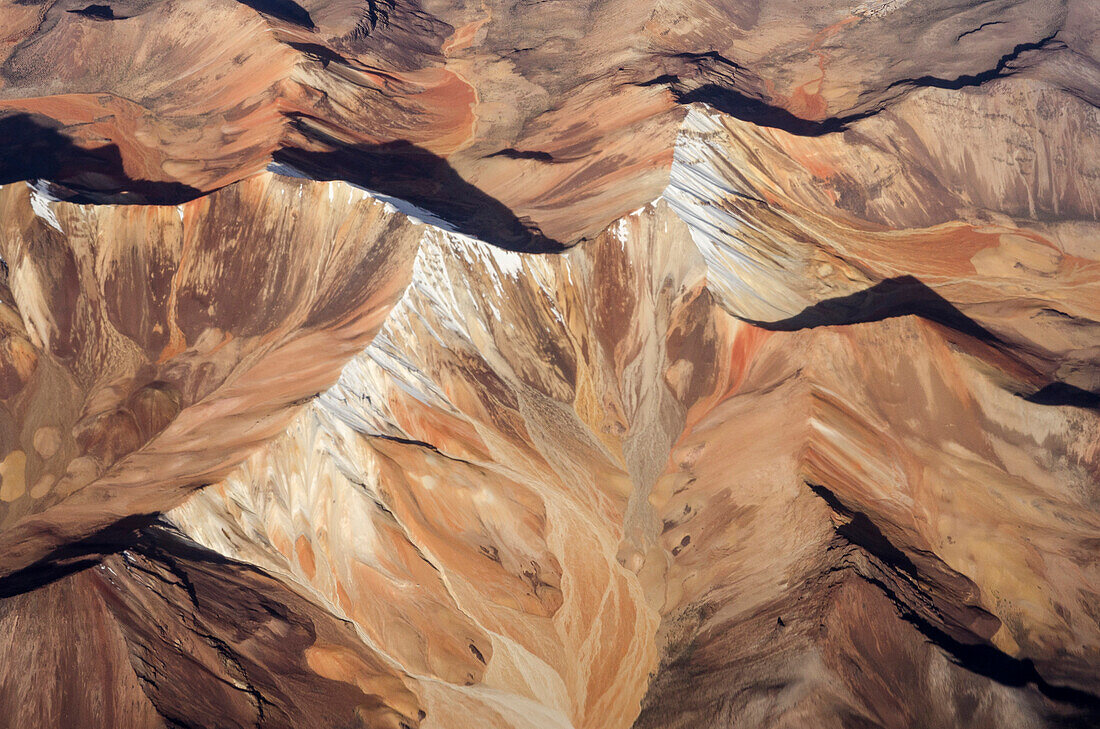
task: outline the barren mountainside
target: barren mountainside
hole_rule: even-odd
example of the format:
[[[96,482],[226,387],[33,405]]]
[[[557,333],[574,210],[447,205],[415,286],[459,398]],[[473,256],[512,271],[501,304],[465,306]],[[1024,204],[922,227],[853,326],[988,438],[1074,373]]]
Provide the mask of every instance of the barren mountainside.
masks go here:
[[[0,729],[970,729],[1100,728],[1100,4],[1080,0],[0,0]]]

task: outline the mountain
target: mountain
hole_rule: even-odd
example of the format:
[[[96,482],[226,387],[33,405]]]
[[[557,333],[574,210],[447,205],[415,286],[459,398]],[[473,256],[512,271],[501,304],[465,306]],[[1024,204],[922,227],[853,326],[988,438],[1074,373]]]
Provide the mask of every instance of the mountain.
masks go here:
[[[1100,713],[1100,7],[1088,0],[602,0],[203,0],[0,0],[0,596],[0,728],[673,729],[692,727],[1098,727]]]

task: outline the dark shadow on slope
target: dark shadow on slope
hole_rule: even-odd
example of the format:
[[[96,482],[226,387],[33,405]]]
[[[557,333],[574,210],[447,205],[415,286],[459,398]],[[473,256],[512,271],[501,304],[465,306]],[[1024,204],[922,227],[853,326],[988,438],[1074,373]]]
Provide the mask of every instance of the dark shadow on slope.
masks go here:
[[[861,547],[887,565],[899,569],[914,578],[918,577],[918,568],[909,557],[892,543],[870,519],[865,513],[847,508],[829,489],[819,485],[808,484],[811,490],[818,496],[823,499],[834,512],[849,519],[848,523],[836,527],[836,532],[851,544]]]
[[[398,141],[385,144],[342,147],[324,153],[285,148],[275,155],[275,160],[289,165],[315,180],[344,180],[363,188],[410,203],[454,226],[459,231],[508,250],[528,252],[561,252],[566,246],[544,235],[533,222],[520,219],[505,205],[464,180],[444,159],[407,141]],[[62,200],[87,204],[178,204],[201,196],[204,192],[181,183],[132,179],[126,174],[118,145],[110,144],[88,149],[80,146],[65,134],[61,125],[47,117],[19,112],[0,117],[0,138],[8,142],[0,158],[0,185],[18,181],[49,181],[49,192]],[[325,63],[344,60],[337,54],[322,54],[320,46],[301,49],[316,54]]]
[[[565,249],[561,243],[544,235],[533,222],[519,218],[505,205],[466,181],[441,157],[406,140],[377,145],[363,145],[324,152],[313,152],[296,149],[283,149],[275,154],[275,159],[317,180],[343,180],[368,190],[407,202],[441,219],[466,234],[505,249],[524,252],[559,252]]]
[[[536,151],[522,150],[511,148],[505,148],[489,155],[488,158],[504,158],[516,160],[530,160],[548,163],[554,163],[556,159],[550,154],[543,151]]]
[[[903,79],[892,83],[888,88],[894,88],[899,86],[932,87],[950,90],[960,90],[967,87],[979,86],[987,82],[1004,76],[1011,75],[1012,71],[1008,69],[1009,64],[1018,59],[1023,53],[1042,49],[1054,43],[1058,32],[1056,32],[1036,42],[1017,44],[1012,51],[1001,57],[993,68],[974,74],[965,74],[953,79],[947,79],[931,76],[924,76],[913,79]]]
[[[293,0],[236,0],[240,3],[258,12],[278,19],[283,21],[309,29],[314,29],[315,26],[308,11]]]
[[[850,123],[877,113],[878,109],[848,115],[816,120],[802,118],[782,107],[770,104],[759,98],[745,94],[735,89],[736,79],[746,77],[746,69],[730,59],[714,51],[703,53],[678,53],[675,58],[688,61],[695,69],[693,75],[709,80],[694,88],[677,88],[675,83],[671,84],[671,90],[679,104],[702,102],[734,118],[760,126],[778,129],[794,135],[814,137],[844,130]],[[652,80],[641,85],[653,85]]]
[[[126,174],[119,148],[113,143],[89,149],[78,145],[61,131],[61,125],[46,117],[24,113],[0,116],[0,138],[6,142],[0,157],[0,184],[22,181],[44,180],[53,183],[50,190],[60,198],[79,203],[144,204],[177,204],[198,197],[202,192],[183,183],[133,179]]]
[[[237,563],[225,556],[201,546],[187,538],[158,514],[142,514],[125,517],[114,524],[83,539],[60,547],[38,562],[0,579],[0,600],[43,587],[71,575],[97,565],[107,556],[129,551],[154,556],[158,553],[160,544],[168,545],[176,553],[195,560],[223,564],[238,564],[259,571],[245,563]]]
[[[328,47],[320,44],[289,41],[285,43],[292,48],[313,57],[322,63],[323,67],[327,68],[330,63],[335,63],[349,67],[350,63],[347,58]]]
[[[808,307],[793,317],[772,322],[745,319],[747,323],[771,331],[794,331],[819,327],[868,323],[896,317],[915,315],[971,337],[1016,358],[1010,345],[963,313],[950,302],[913,276],[908,275],[885,280],[866,289],[847,296],[824,300]],[[1040,405],[1069,406],[1087,409],[1100,409],[1100,395],[1069,384],[1057,381],[1049,381],[1031,394],[1017,393],[1026,400]]]
[[[157,521],[158,515],[131,515],[84,539],[59,547],[47,556],[31,565],[0,579],[0,599],[31,591],[98,564],[104,556],[120,552],[137,544],[142,536],[142,531]]]
[[[1043,405],[1070,406],[1085,409],[1100,410],[1100,394],[1095,393],[1063,382],[1052,382],[1034,393],[1023,398],[1029,402]]]
[[[769,104],[761,99],[752,97],[721,84],[709,83],[694,89],[683,91],[672,89],[679,104],[702,102],[737,119],[761,126],[779,129],[793,135],[815,137],[844,130],[852,123],[877,114],[881,107],[862,112],[816,120],[802,118],[781,107]],[[953,90],[982,85],[987,82],[1014,73],[1008,66],[1025,53],[1045,48],[1056,43],[1056,33],[1035,42],[1018,44],[1013,50],[1000,58],[993,68],[973,74],[967,74],[951,79],[928,76],[894,81],[885,89],[889,91],[901,87],[932,87]],[[730,60],[716,56],[729,69],[740,70],[739,66]],[[642,85],[653,85],[664,79],[675,81],[675,77],[665,76]],[[717,54],[680,54],[704,57]]]
[[[698,88],[684,92],[673,91],[679,104],[688,104],[698,102],[705,103],[719,111],[740,120],[764,127],[775,128],[788,133],[800,136],[815,137],[842,131],[851,123],[878,113],[879,109],[838,117],[832,117],[821,120],[809,120],[795,115],[782,107],[771,105],[761,100],[717,84],[707,84]]]
[[[1100,696],[1074,687],[1051,684],[1040,674],[1030,659],[1017,659],[1003,652],[971,633],[973,640],[965,642],[953,636],[943,627],[936,624],[914,607],[886,581],[857,568],[859,576],[879,589],[893,603],[901,618],[912,625],[930,642],[945,652],[953,662],[969,672],[983,676],[1003,685],[1015,688],[1033,686],[1049,700],[1073,707],[1075,715],[1067,726],[1100,726]],[[876,559],[884,573],[902,571],[908,576],[900,581],[922,592],[929,578],[920,571],[906,553],[894,545],[865,513],[846,507],[830,489],[807,482],[811,490],[826,502],[835,513],[850,519],[848,523],[836,526],[834,531],[847,542],[862,549]],[[938,608],[930,614],[940,615]]]
[[[894,604],[902,618],[911,624],[930,642],[948,654],[952,661],[966,670],[1013,688],[1033,686],[1045,697],[1055,702],[1073,707],[1078,715],[1071,717],[1062,717],[1059,726],[1086,728],[1100,726],[1100,696],[1075,687],[1051,684],[1039,673],[1031,659],[1017,659],[986,643],[969,644],[957,640],[916,612],[887,585],[880,580],[861,574],[863,578],[880,589]]]
[[[395,0],[367,0],[364,7],[360,10],[359,18],[351,34],[352,40],[362,40],[368,37],[380,24],[384,27],[389,24],[390,14],[395,8]]]
[[[951,303],[913,276],[908,275],[884,280],[864,290],[845,296],[824,300],[805,309],[793,317],[773,322],[747,320],[751,325],[774,331],[792,331],[827,326],[858,324],[911,315],[919,316],[988,343],[999,342],[997,337],[961,312]]]
[[[115,15],[111,6],[99,4],[92,4],[81,9],[65,11],[67,12],[83,16],[93,20],[104,21],[125,19]]]

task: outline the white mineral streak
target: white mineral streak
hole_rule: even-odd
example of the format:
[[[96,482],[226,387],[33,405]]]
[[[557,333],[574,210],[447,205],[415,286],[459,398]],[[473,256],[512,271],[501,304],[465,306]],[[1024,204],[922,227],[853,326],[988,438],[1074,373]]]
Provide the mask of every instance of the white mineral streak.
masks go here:
[[[691,106],[677,143],[669,184],[660,199],[614,222],[602,237],[557,256],[518,254],[460,234],[442,219],[402,201],[355,187],[424,226],[410,284],[369,347],[345,367],[339,381],[304,410],[289,430],[218,486],[202,492],[171,514],[172,521],[198,542],[296,582],[335,614],[352,622],[367,645],[417,682],[428,714],[424,727],[489,725],[531,729],[630,726],[656,659],[659,597],[643,584],[641,569],[657,575],[665,562],[653,544],[660,527],[648,498],[685,423],[685,411],[665,381],[671,365],[666,339],[680,308],[705,285],[729,312],[752,320],[793,315],[809,303],[775,274],[776,266],[746,232],[751,225],[737,207],[744,197],[729,132],[708,108]],[[548,617],[535,617],[543,607],[498,604],[477,581],[478,569],[530,570],[560,569],[560,604]],[[454,544],[434,538],[429,523],[461,518],[472,544],[500,544],[499,562],[464,563]],[[471,660],[465,644],[425,651],[422,634],[431,642],[481,635],[491,648],[481,679],[467,686],[460,665]],[[333,181],[326,195],[353,198],[353,186]],[[612,281],[629,283],[613,302],[600,300]],[[291,167],[271,165],[272,172],[301,178]],[[297,552],[299,540],[311,551],[306,562]],[[412,549],[413,567],[401,555]],[[422,575],[417,561],[432,565]]]
[[[731,392],[717,373],[748,357],[729,343],[749,329],[729,317],[771,321],[795,315],[816,300],[793,247],[813,247],[814,231],[781,208],[753,197],[768,186],[751,146],[769,131],[745,131],[701,104],[689,107],[675,150],[669,184],[658,200],[612,223],[601,236],[559,255],[518,255],[461,234],[446,222],[403,201],[360,190],[424,225],[410,283],[374,341],[345,367],[338,382],[306,407],[288,430],[220,484],[202,491],[168,516],[184,533],[222,554],[249,561],[289,581],[355,627],[364,644],[414,681],[428,729],[494,726],[521,729],[627,729],[636,718],[649,676],[657,668],[659,615],[678,599],[658,512],[676,449],[695,436],[694,405]],[[814,406],[804,422],[761,410],[771,433],[795,426],[824,463],[845,463],[844,454],[857,453],[868,491],[880,500],[905,491],[908,477],[898,464],[876,460],[872,426],[846,427],[841,420],[847,379],[831,385],[834,370],[823,365],[811,387],[793,374],[783,389],[761,389],[759,398],[803,397]],[[820,363],[850,351],[849,336],[875,337],[875,330],[822,334]],[[780,549],[758,574],[767,583],[800,559]],[[776,446],[759,457],[771,468],[796,469],[795,454]],[[920,391],[937,391],[934,366],[924,363]],[[715,433],[736,432],[740,416],[708,423]],[[347,183],[329,183],[328,196],[355,198]],[[909,318],[890,324],[915,336],[923,327]],[[1006,406],[1019,407],[1020,398],[1004,395]]]
[[[31,206],[34,213],[51,227],[59,232],[64,232],[56,215],[50,204],[55,201],[49,197],[46,192],[43,184],[33,184],[28,181],[27,185],[30,189],[30,196]]]
[[[656,668],[658,608],[637,574],[660,528],[646,499],[684,422],[684,411],[665,383],[666,336],[679,307],[698,294],[704,268],[685,227],[662,203],[646,206],[616,223],[606,236],[558,256],[529,256],[506,251],[437,226],[425,226],[409,287],[370,346],[346,366],[338,383],[307,407],[287,432],[218,486],[200,493],[170,516],[194,540],[298,583],[335,614],[353,622],[366,644],[418,681],[429,717],[422,726],[461,726],[446,717],[527,729],[628,726],[637,713],[648,674]],[[536,603],[524,609],[496,604],[447,544],[432,540],[404,504],[410,498],[422,513],[468,508],[470,523],[487,535],[469,538],[502,545],[501,569],[543,571],[560,592],[560,605],[543,618]],[[403,637],[407,631],[486,635],[492,650],[484,677],[474,686],[463,685],[434,657]],[[631,307],[625,314],[600,324],[600,294],[623,267],[634,281],[611,305]],[[494,383],[482,391],[457,386],[445,373],[470,360],[480,360]],[[432,566],[431,578],[415,577],[401,560],[396,538]],[[313,556],[308,570],[294,555],[296,538],[306,540]],[[516,418],[522,431],[516,433],[497,418]],[[561,350],[573,364],[561,364],[549,353]],[[599,326],[612,327],[611,340],[596,335]],[[634,353],[616,365],[624,346]],[[503,402],[483,402],[490,391]]]
[[[777,263],[751,243],[745,233],[750,224],[739,215],[736,200],[746,194],[732,185],[741,175],[735,156],[738,145],[726,143],[729,135],[718,113],[701,104],[691,104],[676,143],[669,185],[661,196],[688,226],[693,240],[707,263],[708,287],[727,310],[737,316],[753,320],[769,321],[794,315],[812,302],[777,276]],[[743,170],[751,170],[751,165],[745,164]]]

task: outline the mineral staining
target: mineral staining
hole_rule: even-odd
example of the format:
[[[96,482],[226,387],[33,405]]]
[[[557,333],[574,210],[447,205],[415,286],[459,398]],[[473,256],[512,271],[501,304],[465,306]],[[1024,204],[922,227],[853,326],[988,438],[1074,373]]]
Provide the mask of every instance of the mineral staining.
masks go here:
[[[1100,508],[1100,119],[1093,4],[1019,0],[999,9],[950,2],[821,3],[810,12],[779,1],[611,3],[154,2],[1,4],[0,127],[10,141],[0,167],[0,704],[11,727],[515,727],[1090,727],[1100,724]]]

